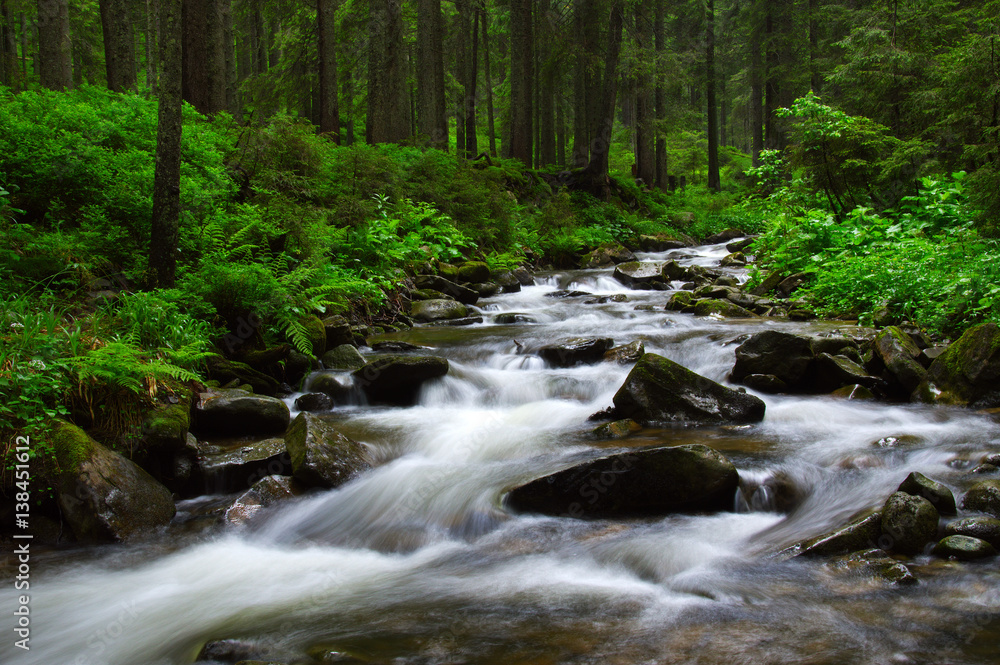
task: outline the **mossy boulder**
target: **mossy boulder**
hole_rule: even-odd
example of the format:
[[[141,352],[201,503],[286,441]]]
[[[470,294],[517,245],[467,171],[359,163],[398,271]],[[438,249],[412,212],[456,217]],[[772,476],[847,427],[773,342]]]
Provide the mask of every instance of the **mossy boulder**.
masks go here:
[[[282,401],[273,397],[258,395],[251,395],[239,390],[229,390],[202,394],[194,412],[193,423],[196,431],[204,434],[233,436],[252,435],[264,436],[285,431],[290,419],[290,415],[287,405]]]
[[[920,355],[920,349],[906,332],[895,326],[891,326],[879,332],[874,341],[874,349],[885,366],[888,372],[900,385],[907,395],[913,392],[925,378],[927,373],[924,367],[916,360]]]
[[[790,548],[789,552],[796,555],[809,556],[826,556],[846,554],[855,551],[877,547],[881,534],[882,513],[876,511],[856,518],[844,526],[798,544]]]
[[[727,255],[720,260],[720,265],[723,267],[741,267],[746,265],[747,259],[743,252],[739,251],[735,251]]]
[[[295,400],[294,405],[296,410],[310,412],[328,411],[335,407],[335,401],[328,395],[322,392],[309,392],[301,395]]]
[[[444,294],[448,297],[453,298],[459,302],[468,305],[474,305],[479,299],[479,294],[474,290],[456,283],[443,277],[431,275],[419,275],[414,280],[414,284],[417,288],[424,289],[430,289],[438,291]]]
[[[987,407],[1000,406],[1000,327],[993,323],[986,323],[969,329],[932,362],[923,381],[914,393],[914,398],[924,402]]]
[[[197,493],[226,493],[246,490],[262,477],[275,474],[286,475],[291,474],[291,466],[288,452],[283,438],[273,437],[254,441],[235,444],[216,444],[201,442],[197,443],[197,467],[192,474],[192,486],[188,489]]]
[[[971,487],[962,499],[962,508],[966,510],[981,512],[1000,518],[1000,480],[994,479],[989,479],[977,483]]]
[[[633,420],[629,419],[623,419],[604,424],[594,429],[592,433],[596,438],[606,440],[612,440],[625,438],[641,430],[642,426]]]
[[[897,492],[889,497],[882,509],[882,532],[891,539],[890,550],[905,554],[917,554],[923,552],[926,545],[934,540],[937,533],[939,513],[927,499],[902,492]]]
[[[543,346],[538,350],[538,355],[553,367],[565,368],[583,364],[590,364],[599,362],[604,359],[604,354],[612,348],[614,343],[611,338],[577,338],[555,344]]]
[[[585,255],[581,261],[581,267],[587,269],[605,267],[618,264],[636,261],[635,255],[628,249],[619,243],[616,242],[603,245]]]
[[[757,422],[764,418],[765,403],[754,396],[731,389],[699,375],[677,363],[656,354],[646,353],[636,364],[614,397],[615,414],[620,418],[630,418],[644,424],[654,423]]]
[[[364,366],[367,362],[355,346],[348,344],[342,344],[324,353],[321,360],[326,369],[346,371],[352,371]]]
[[[780,283],[785,279],[786,275],[777,271],[769,272],[762,282],[750,290],[750,294],[756,296],[763,296],[770,293],[775,290]]]
[[[693,313],[697,316],[710,316],[714,315],[729,318],[757,318],[754,313],[728,300],[709,298],[711,299],[700,300],[695,304]]]
[[[522,286],[521,282],[512,270],[497,270],[492,273],[492,279],[500,288],[503,293],[515,293],[520,291]]]
[[[997,549],[986,541],[973,537],[962,535],[950,535],[940,540],[931,551],[935,556],[962,561],[974,560],[997,555]]]
[[[650,234],[648,235],[641,235],[638,242],[641,250],[647,252],[662,252],[682,248],[694,244],[693,240],[689,239],[685,240],[679,239],[668,234]]]
[[[178,403],[172,404],[160,405],[147,415],[141,427],[143,444],[146,450],[151,453],[176,453],[184,449],[188,432],[191,426],[191,395],[185,391],[180,397]]]
[[[326,335],[326,348],[334,348],[342,344],[350,344],[354,341],[350,323],[345,317],[338,315],[323,318],[323,323]]]
[[[455,320],[468,317],[469,311],[467,307],[458,301],[442,299],[440,300],[432,300],[416,301],[412,303],[410,316],[416,321],[425,323],[446,320]]]
[[[486,263],[478,261],[469,261],[462,264],[458,269],[458,281],[467,284],[488,282],[491,277],[489,266]]]
[[[352,374],[356,386],[360,388],[372,403],[402,406],[409,406],[415,403],[421,387],[426,381],[446,375],[449,369],[448,360],[437,356],[389,355],[377,358]]]
[[[749,375],[770,375],[779,379],[792,390],[805,386],[806,375],[813,358],[813,351],[808,338],[779,331],[769,330],[751,336],[735,350],[736,362],[731,374],[731,380],[741,382]]]
[[[615,279],[626,285],[634,288],[664,281],[661,272],[661,264],[632,261],[616,265],[613,275]]]
[[[693,292],[688,291],[679,291],[671,295],[665,308],[669,311],[676,311],[684,313],[693,313],[696,302]]]
[[[718,452],[704,445],[685,445],[632,451],[593,460],[530,482],[511,491],[505,501],[512,510],[582,518],[619,517],[641,515],[660,515],[681,512],[714,512],[732,509],[739,478],[735,466]]]
[[[245,363],[228,360],[220,355],[213,354],[206,359],[207,369],[207,378],[218,381],[220,385],[226,385],[236,381],[240,384],[248,384],[252,386],[255,393],[272,396],[278,391],[280,384],[276,379],[254,369]]]
[[[911,472],[901,484],[897,491],[904,492],[911,495],[925,498],[933,505],[941,515],[956,515],[956,503],[955,498],[951,490],[941,483],[933,480],[918,472]]]
[[[311,392],[316,392],[325,394],[331,398],[335,404],[341,404],[349,402],[354,391],[352,387],[341,382],[335,374],[324,372],[313,375],[310,379],[307,385],[307,389]]]
[[[171,492],[133,462],[97,443],[78,427],[64,421],[58,421],[49,437],[59,465],[56,481],[57,498],[64,517],[79,542],[104,542],[125,541],[168,523],[176,512]]]
[[[876,395],[868,388],[858,384],[853,385],[843,386],[829,394],[833,397],[850,400],[874,400]]]
[[[946,535],[960,535],[974,537],[989,543],[996,548],[1000,548],[1000,519],[988,516],[978,515],[957,520],[946,525],[944,531]]]
[[[327,346],[327,332],[326,327],[322,320],[317,316],[312,315],[304,317],[299,321],[309,342],[312,355],[316,357],[321,357],[326,350]]]
[[[291,458],[292,476],[305,486],[331,488],[342,484],[357,474],[371,468],[371,458],[365,446],[344,436],[328,422],[317,416],[307,413],[299,413],[285,436],[285,443]]]

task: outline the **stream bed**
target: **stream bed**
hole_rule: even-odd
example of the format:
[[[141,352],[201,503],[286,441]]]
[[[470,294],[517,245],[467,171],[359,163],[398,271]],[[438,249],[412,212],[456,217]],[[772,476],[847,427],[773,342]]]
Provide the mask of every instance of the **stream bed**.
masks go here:
[[[546,664],[939,663],[1000,663],[1000,567],[995,556],[980,563],[959,563],[919,556],[908,563],[919,583],[897,587],[825,560],[775,557],[784,547],[839,526],[860,510],[880,506],[911,471],[919,471],[961,492],[969,483],[968,469],[984,454],[1000,451],[1000,427],[992,418],[967,410],[795,396],[759,395],[768,406],[763,422],[750,426],[644,429],[628,439],[595,441],[589,416],[609,406],[631,367],[608,362],[565,369],[548,368],[533,350],[572,337],[613,337],[616,346],[634,341],[715,381],[726,382],[739,337],[768,328],[817,334],[845,328],[845,323],[703,318],[663,310],[670,292],[630,290],[600,269],[536,274],[536,285],[478,302],[485,323],[466,327],[424,326],[385,337],[424,346],[452,364],[448,375],[426,384],[414,408],[342,406],[326,414],[344,434],[369,446],[379,465],[344,486],[277,505],[241,528],[197,529],[195,516],[213,497],[181,502],[174,527],[141,543],[40,554],[32,563],[32,651],[13,649],[10,617],[1,618],[0,662],[21,665],[177,665],[193,663],[206,640],[237,639],[259,642],[288,663],[474,664]],[[624,520],[582,520],[511,513],[501,501],[510,488],[598,455],[632,446],[707,444],[733,460],[746,482],[782,475],[800,489],[803,498],[789,515],[775,511],[773,498],[762,491],[734,495],[732,513]],[[724,245],[640,255],[640,259],[718,266]],[[623,297],[585,305],[590,296],[549,297],[560,288]],[[524,322],[499,326],[491,321],[500,313],[522,314]],[[0,606],[15,606],[10,585],[0,591]]]

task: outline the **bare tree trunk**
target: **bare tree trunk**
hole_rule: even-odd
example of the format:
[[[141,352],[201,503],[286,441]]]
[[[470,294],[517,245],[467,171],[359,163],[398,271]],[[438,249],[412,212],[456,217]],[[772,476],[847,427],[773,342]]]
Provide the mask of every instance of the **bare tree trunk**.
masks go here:
[[[639,76],[637,83],[636,108],[636,148],[635,152],[636,162],[636,177],[646,187],[650,188],[655,185],[656,177],[655,128],[656,74]],[[655,15],[654,0],[642,0],[637,8],[636,25],[636,39],[641,59],[646,62],[655,56],[655,44],[654,31]]]
[[[749,52],[750,62],[750,79],[751,87],[749,103],[750,107],[750,118],[751,148],[753,163],[755,167],[759,165],[760,154],[764,148],[764,124],[763,89],[764,83],[762,41],[760,19],[756,17],[751,19],[755,22],[751,29],[751,36]]]
[[[38,52],[40,81],[43,87],[55,90],[71,89],[73,85],[72,48],[69,25],[68,0],[38,0],[38,25],[39,45]]]
[[[510,81],[511,93],[510,156],[519,160],[528,167],[532,166],[533,106],[532,93],[534,76],[533,67],[534,40],[532,26],[533,0],[512,0],[510,17],[511,53],[511,74]]]
[[[224,22],[220,5],[221,0],[182,0],[183,41],[182,56],[182,97],[202,113],[210,115],[227,109],[226,88],[226,67]]]
[[[721,183],[719,165],[719,139],[716,90],[715,48],[715,17],[714,0],[706,0],[706,92],[707,114],[708,150],[708,188],[717,191],[721,191]]]
[[[497,155],[496,144],[495,114],[494,109],[493,90],[487,22],[488,15],[485,9],[485,0],[480,5],[480,12],[482,24],[485,79],[487,100],[489,153],[494,159]]]
[[[403,22],[400,0],[370,0],[371,12],[369,22],[369,85],[366,139],[368,143],[399,143],[409,138],[409,107],[406,89],[406,55],[403,42]]]
[[[18,89],[18,81],[19,69],[17,65],[17,44],[13,12],[7,0],[0,0],[0,83],[14,89]]]
[[[466,77],[464,102],[463,106],[465,129],[465,153],[471,158],[478,156],[478,140],[476,124],[476,107],[478,68],[478,30],[479,12],[469,8],[472,15],[471,46],[471,59]]]
[[[338,78],[336,52],[336,41],[335,0],[317,0],[317,18],[319,38],[319,127],[321,133],[328,134],[338,145],[340,142],[340,126],[337,82]]]
[[[550,0],[542,0],[538,21],[541,46],[539,58],[541,71],[538,100],[539,120],[538,166],[554,165],[557,161],[556,148],[556,92],[557,82],[556,69],[558,65],[554,56],[554,32],[548,14],[550,10]]]
[[[418,135],[432,146],[448,150],[448,134],[444,85],[443,32],[443,21],[440,0],[418,0],[417,15],[417,46],[416,59]]]
[[[157,91],[157,61],[158,41],[157,37],[158,29],[158,0],[145,0],[146,10],[146,30],[145,41],[146,73],[147,89],[151,94],[155,95]]]
[[[135,91],[137,86],[136,63],[133,36],[133,26],[129,3],[125,0],[99,0],[103,36],[108,88],[115,92]]]
[[[655,78],[655,112],[657,124],[660,125],[666,121],[666,89],[663,75],[660,71],[660,62],[665,52],[665,0],[656,0],[654,24],[654,38],[656,57]],[[661,128],[657,130],[655,142],[655,160],[656,174],[655,179],[656,187],[662,191],[667,191],[669,187],[666,139]]]
[[[149,261],[152,287],[171,288],[175,282],[180,204],[180,166],[181,160],[182,110],[182,0],[161,0],[161,19],[160,58],[162,69],[158,107],[158,122]]]

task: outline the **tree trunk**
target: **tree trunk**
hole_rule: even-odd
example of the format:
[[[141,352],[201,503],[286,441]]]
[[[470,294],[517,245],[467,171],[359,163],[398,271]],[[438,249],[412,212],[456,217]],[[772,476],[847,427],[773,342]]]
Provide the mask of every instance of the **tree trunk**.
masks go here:
[[[0,0],[0,83],[16,90],[18,86],[17,43],[14,25],[14,15],[7,0]]]
[[[202,114],[211,115],[227,109],[226,79],[225,33],[221,0],[182,0],[183,43],[182,52],[182,98],[189,102]]]
[[[488,128],[489,152],[492,157],[497,158],[496,141],[495,116],[493,94],[493,85],[491,69],[490,52],[487,23],[488,15],[485,9],[485,0],[483,0],[480,9],[482,28],[485,79],[487,100]]]
[[[708,150],[708,188],[717,191],[721,191],[721,183],[719,167],[719,137],[716,92],[715,51],[715,19],[714,0],[706,0],[706,92],[707,114]]]
[[[533,68],[534,43],[532,27],[532,18],[533,0],[511,0],[510,20],[511,50],[510,102],[511,110],[510,135],[510,156],[519,160],[528,167],[532,166],[533,106],[532,92],[534,75]]]
[[[335,0],[317,0],[318,53],[319,67],[319,128],[321,133],[326,134],[336,143],[340,144],[340,126],[337,87],[338,75],[337,71],[336,44]]]
[[[666,120],[666,88],[663,75],[660,71],[660,64],[665,52],[665,0],[656,0],[654,27],[654,38],[656,55],[655,78],[655,112],[657,123],[661,126]],[[656,174],[655,179],[656,187],[662,191],[667,191],[669,188],[666,140],[662,130],[658,130],[655,141],[655,162]]]
[[[115,92],[135,91],[137,85],[136,60],[134,47],[132,19],[129,4],[126,0],[99,0],[103,36],[108,88]]]
[[[444,84],[443,33],[443,21],[440,0],[418,0],[417,16],[416,89],[417,101],[418,135],[433,147],[448,150],[448,133]]]
[[[478,154],[478,141],[476,125],[476,107],[478,68],[478,28],[479,12],[470,7],[470,11],[473,15],[471,35],[471,59],[466,75],[465,92],[463,108],[464,112],[465,134],[466,141],[465,152],[470,158],[475,158]]]
[[[406,56],[403,40],[403,22],[400,0],[370,0],[369,37],[369,87],[366,132],[367,143],[401,143],[409,137],[409,106],[406,88]]]
[[[146,74],[146,87],[150,94],[156,95],[157,89],[157,62],[158,42],[157,38],[158,28],[158,0],[145,0],[146,8],[146,31],[145,40]]]
[[[654,187],[656,180],[655,130],[655,108],[656,74],[651,75],[643,73],[636,82],[636,147],[635,151],[636,163],[636,178],[647,188]],[[655,53],[655,40],[653,36],[653,30],[655,19],[654,0],[642,0],[637,9],[636,24],[636,37],[640,60],[647,62],[652,61]]]
[[[585,169],[579,174],[577,186],[602,199],[607,199],[610,194],[610,185],[608,177],[609,155],[616,104],[618,77],[618,65],[621,47],[624,18],[623,13],[622,0],[614,0],[611,7],[608,34],[608,41],[605,58],[602,92],[599,103],[600,130],[592,139],[590,161]]]
[[[225,107],[235,118],[240,119],[242,108],[238,93],[238,80],[235,47],[235,31],[232,4],[232,0],[220,0],[220,11],[222,23],[222,56],[224,60],[225,80]]]
[[[538,100],[539,120],[538,163],[539,167],[555,164],[557,160],[556,149],[556,94],[557,82],[556,69],[559,65],[553,52],[555,36],[549,16],[550,0],[542,0],[537,22],[541,44],[539,55],[539,62],[541,71]]]
[[[175,282],[180,204],[180,179],[182,116],[182,0],[161,0],[161,21],[160,58],[162,69],[159,86],[157,141],[149,258],[151,286],[161,288],[172,288]]]
[[[750,62],[750,82],[751,86],[749,102],[750,107],[749,114],[753,166],[759,166],[760,154],[764,148],[764,126],[763,89],[764,83],[762,41],[760,18],[752,17],[754,24],[751,29],[751,35],[749,52]]]
[[[38,0],[38,24],[39,46],[38,50],[40,82],[43,87],[54,90],[72,89],[73,85],[72,52],[69,23],[68,0]]]

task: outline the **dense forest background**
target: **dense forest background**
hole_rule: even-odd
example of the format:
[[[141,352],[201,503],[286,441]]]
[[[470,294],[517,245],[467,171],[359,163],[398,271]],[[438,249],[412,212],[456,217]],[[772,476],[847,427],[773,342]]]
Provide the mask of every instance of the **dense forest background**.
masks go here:
[[[0,365],[0,430],[7,434],[65,414],[120,430],[135,400],[156,398],[158,381],[195,379],[228,338],[239,337],[241,353],[287,343],[307,359],[319,317],[341,314],[388,331],[407,298],[406,279],[417,267],[447,272],[455,262],[483,260],[496,275],[522,265],[575,266],[588,251],[654,236],[698,240],[729,227],[756,234],[754,284],[768,273],[803,274],[802,305],[819,314],[879,323],[907,321],[939,334],[953,334],[978,321],[1000,319],[1000,98],[1000,3],[979,1],[543,0],[198,0],[0,0],[0,274],[3,326]]]

